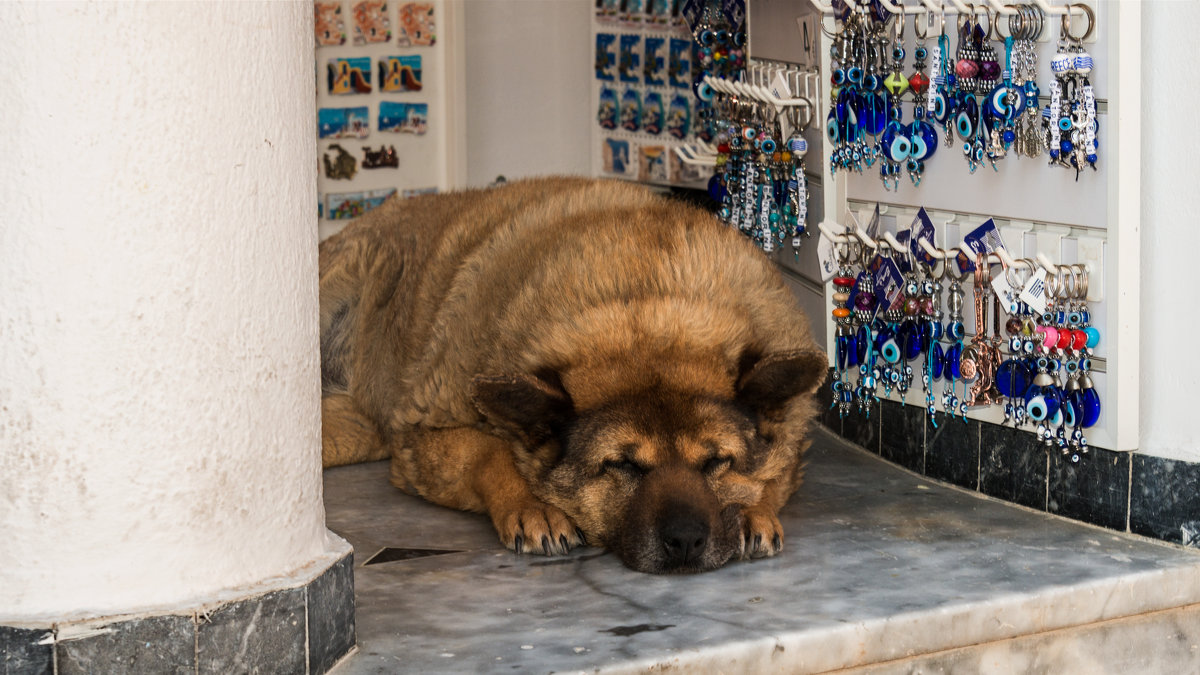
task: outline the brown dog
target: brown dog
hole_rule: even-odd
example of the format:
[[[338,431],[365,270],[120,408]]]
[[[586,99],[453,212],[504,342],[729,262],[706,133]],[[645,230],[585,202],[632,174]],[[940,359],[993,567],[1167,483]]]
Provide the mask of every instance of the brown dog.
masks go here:
[[[557,554],[586,542],[612,548],[629,567],[648,572],[691,572],[718,568],[734,557],[770,556],[781,550],[783,534],[776,513],[800,483],[807,434],[815,411],[812,394],[826,371],[826,355],[813,343],[805,318],[770,261],[743,237],[704,212],[624,182],[558,178],[523,181],[495,189],[390,201],[320,245],[320,283],[324,466],[391,457],[391,483],[441,505],[489,514],[505,546],[520,551]]]

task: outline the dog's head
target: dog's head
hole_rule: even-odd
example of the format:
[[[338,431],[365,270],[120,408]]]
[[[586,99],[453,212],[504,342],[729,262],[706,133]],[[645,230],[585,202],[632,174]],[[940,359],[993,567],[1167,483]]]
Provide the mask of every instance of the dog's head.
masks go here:
[[[517,462],[536,496],[564,511],[582,530],[590,543],[607,546],[634,570],[656,573],[700,572],[721,567],[743,548],[742,507],[758,503],[766,483],[797,469],[803,435],[811,418],[811,405],[796,399],[812,392],[825,372],[825,356],[815,349],[768,356],[743,366],[723,391],[688,390],[664,385],[655,379],[578,407],[556,373],[475,379],[473,396],[478,408],[498,431],[512,435],[519,443]]]

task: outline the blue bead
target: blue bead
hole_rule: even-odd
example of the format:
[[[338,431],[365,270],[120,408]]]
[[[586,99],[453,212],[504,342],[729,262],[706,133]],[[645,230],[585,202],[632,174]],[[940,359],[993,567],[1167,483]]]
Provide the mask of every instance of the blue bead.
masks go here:
[[[1003,140],[1005,144],[1010,144],[1014,142],[1016,137],[1015,133],[1011,130],[1006,130],[1003,135]]]
[[[941,379],[945,366],[945,357],[941,346],[938,342],[933,344],[931,356],[931,361],[933,380]]]
[[[1010,359],[1003,362],[998,368],[995,378],[995,383],[997,388],[1004,397],[1018,397],[1028,390],[1030,383],[1029,370],[1024,362],[1016,359]]]
[[[1090,349],[1095,347],[1099,343],[1100,337],[1100,331],[1094,327],[1089,326],[1083,330],[1087,336],[1086,347]]]
[[[871,343],[871,337],[870,332],[866,326],[860,326],[856,336],[857,358],[858,363],[869,366],[872,364],[867,364],[867,353]]]
[[[1097,392],[1092,388],[1080,390],[1080,406],[1082,413],[1080,417],[1080,422],[1083,427],[1089,428],[1097,423],[1101,410],[1101,403]]]
[[[962,343],[956,343],[947,351],[944,357],[946,376],[952,379],[959,379],[961,376],[961,357],[963,349]]]
[[[857,347],[857,341],[854,335],[846,336],[847,344],[847,363],[848,367],[853,367],[859,365],[859,359],[858,355],[859,351]]]
[[[1094,163],[1096,162],[1098,158],[1096,154],[1089,154],[1086,158],[1089,163]]]
[[[901,354],[900,349],[897,345],[894,339],[888,338],[882,344],[879,349],[880,354],[887,363],[896,363],[900,360]]]
[[[1068,140],[1063,140],[1060,145],[1062,152],[1070,152],[1075,148],[1072,142]]]
[[[1031,419],[1039,422],[1044,420],[1047,416],[1047,411],[1045,399],[1040,395],[1036,395],[1029,398],[1026,402],[1026,412]]]

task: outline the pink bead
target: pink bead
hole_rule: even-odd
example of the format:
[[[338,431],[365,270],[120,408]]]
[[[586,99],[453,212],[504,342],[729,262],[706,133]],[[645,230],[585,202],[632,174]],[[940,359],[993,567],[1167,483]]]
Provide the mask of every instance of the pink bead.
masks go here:
[[[955,71],[959,78],[973,78],[979,73],[979,65],[974,61],[963,59],[957,62]]]
[[[1037,326],[1036,331],[1043,334],[1043,346],[1047,351],[1056,345],[1058,338],[1058,332],[1055,328],[1051,327]]]

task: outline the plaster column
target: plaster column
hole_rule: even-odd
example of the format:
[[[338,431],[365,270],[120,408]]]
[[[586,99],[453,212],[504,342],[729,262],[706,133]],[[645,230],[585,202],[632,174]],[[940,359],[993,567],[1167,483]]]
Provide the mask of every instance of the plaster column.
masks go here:
[[[0,120],[0,377],[0,624],[59,624],[73,619],[134,613],[179,612],[305,583],[347,554],[348,545],[325,530],[320,461],[315,132],[312,3],[0,3]]]

